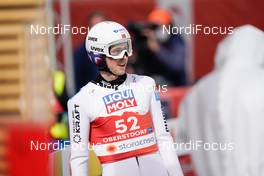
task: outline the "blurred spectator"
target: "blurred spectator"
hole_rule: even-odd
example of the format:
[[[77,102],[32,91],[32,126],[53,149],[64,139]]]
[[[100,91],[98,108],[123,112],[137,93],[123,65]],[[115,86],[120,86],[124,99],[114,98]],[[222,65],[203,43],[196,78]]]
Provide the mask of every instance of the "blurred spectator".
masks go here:
[[[55,70],[53,73],[53,86],[55,98],[55,101],[53,107],[54,112],[56,116],[56,118],[50,128],[50,136],[54,139],[60,139],[64,140],[68,138],[68,124],[66,112],[67,112],[67,102],[69,98],[67,94],[66,86],[65,81],[65,76],[64,72],[59,70]]]
[[[135,65],[136,71],[140,74],[145,74],[154,77],[158,84],[166,84],[172,86],[186,85],[185,63],[185,44],[183,39],[180,35],[176,35],[169,34],[163,28],[164,24],[168,29],[168,25],[173,25],[172,20],[172,16],[168,11],[161,9],[155,9],[149,14],[148,18],[148,22],[145,26],[141,26],[138,24],[130,24],[129,28],[135,37],[135,48],[137,56]]]
[[[67,93],[66,80],[64,72],[59,70],[55,70],[53,73],[53,85],[54,93],[58,103],[56,107],[57,108],[56,112],[62,112],[67,111],[67,102],[69,98]]]
[[[90,81],[94,79],[95,79],[98,74],[98,71],[96,66],[90,62],[85,46],[85,41],[84,41],[79,48],[76,49],[74,53],[74,61],[75,79],[76,91],[78,91]],[[89,28],[102,21],[105,21],[105,16],[102,12],[96,11],[94,12],[92,12],[88,17]]]
[[[264,121],[263,117],[264,111],[264,67],[264,33],[258,29],[250,25],[246,25],[235,29],[233,34],[225,38],[218,46],[215,61],[215,69],[201,80],[193,87],[184,100],[181,105],[179,122],[177,126],[178,139],[182,136],[187,135],[187,140],[191,140],[194,142],[201,141],[202,148],[192,149],[192,155],[198,176],[259,176],[264,175],[264,160],[263,155],[264,141],[263,143],[264,130],[263,125]],[[205,143],[211,144],[205,150]]]

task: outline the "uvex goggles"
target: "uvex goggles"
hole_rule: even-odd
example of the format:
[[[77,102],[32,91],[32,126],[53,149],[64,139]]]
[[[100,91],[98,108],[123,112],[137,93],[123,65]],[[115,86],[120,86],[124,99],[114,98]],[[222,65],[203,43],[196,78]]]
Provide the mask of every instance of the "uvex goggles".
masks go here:
[[[128,57],[132,55],[132,46],[131,39],[122,39],[108,44],[103,47],[100,47],[100,45],[95,45],[90,47],[91,51],[94,51],[98,53],[104,54],[108,57],[110,57],[114,59],[122,59],[126,53]]]

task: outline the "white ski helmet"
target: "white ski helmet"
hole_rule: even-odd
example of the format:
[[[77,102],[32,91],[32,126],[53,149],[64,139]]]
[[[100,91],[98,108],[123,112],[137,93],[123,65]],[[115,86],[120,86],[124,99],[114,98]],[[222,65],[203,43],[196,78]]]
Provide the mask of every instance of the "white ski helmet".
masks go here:
[[[131,56],[132,54],[132,46],[130,34],[128,32],[125,27],[118,23],[111,21],[104,21],[97,24],[91,28],[86,38],[86,49],[88,53],[88,55],[91,61],[98,66],[99,70],[105,70],[109,71],[108,67],[107,67],[105,59],[106,57],[110,57],[114,59],[122,59],[124,55]],[[116,49],[110,49],[115,46],[117,46]]]

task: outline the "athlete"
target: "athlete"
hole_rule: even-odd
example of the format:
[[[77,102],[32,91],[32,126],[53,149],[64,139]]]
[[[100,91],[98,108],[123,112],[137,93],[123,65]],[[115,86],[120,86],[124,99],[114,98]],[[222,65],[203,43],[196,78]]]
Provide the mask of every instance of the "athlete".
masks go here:
[[[88,171],[87,162],[89,158],[89,144],[93,148],[102,166],[102,176],[183,176],[182,171],[176,153],[173,149],[173,142],[166,123],[162,114],[160,100],[158,95],[155,91],[155,81],[149,77],[126,73],[126,66],[128,59],[132,54],[132,47],[130,35],[126,29],[121,25],[115,22],[109,21],[105,21],[95,25],[89,32],[86,39],[86,48],[91,61],[97,65],[100,72],[100,74],[95,81],[90,82],[68,101],[69,119],[71,146],[71,172],[73,176],[87,176]]]

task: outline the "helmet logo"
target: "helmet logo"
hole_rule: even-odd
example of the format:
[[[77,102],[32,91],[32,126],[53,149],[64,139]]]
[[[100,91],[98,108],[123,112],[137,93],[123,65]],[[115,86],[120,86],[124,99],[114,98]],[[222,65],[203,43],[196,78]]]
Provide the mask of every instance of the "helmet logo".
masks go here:
[[[119,28],[121,29],[116,29],[112,31],[116,33],[117,33],[121,31],[126,31],[126,29],[124,28]]]
[[[121,35],[122,38],[126,38],[126,35],[125,34],[121,34]]]
[[[104,49],[103,48],[99,48],[94,46],[89,47],[91,48],[91,50],[98,52],[104,52]]]
[[[97,38],[95,37],[90,37],[89,35],[88,40],[90,40],[96,42],[97,42]]]

